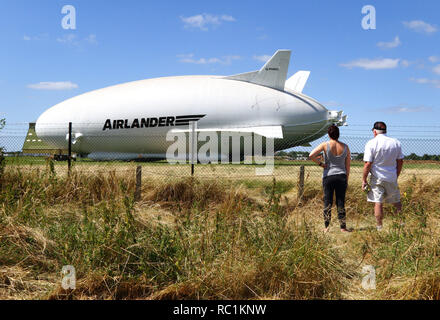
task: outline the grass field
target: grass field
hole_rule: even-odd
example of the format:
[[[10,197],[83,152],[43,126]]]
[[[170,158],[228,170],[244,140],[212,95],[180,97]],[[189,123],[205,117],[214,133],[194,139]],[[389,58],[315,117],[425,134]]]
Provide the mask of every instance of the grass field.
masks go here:
[[[142,199],[136,203],[133,198],[135,183],[134,169],[137,164],[122,162],[118,170],[109,171],[105,163],[84,163],[90,170],[76,170],[84,164],[77,163],[69,178],[65,173],[65,163],[21,165],[8,163],[1,179],[0,210],[0,299],[13,299],[275,299],[440,299],[440,219],[439,178],[432,169],[417,168],[428,172],[425,176],[407,174],[401,182],[403,212],[397,216],[387,207],[383,233],[376,232],[372,208],[366,201],[356,179],[351,179],[347,197],[347,224],[355,230],[348,234],[340,234],[334,212],[331,232],[322,234],[322,195],[319,176],[311,178],[311,166],[306,168],[305,194],[301,203],[297,201],[297,166],[277,165],[275,177],[254,177],[254,166],[207,166],[215,179],[207,179],[198,165],[194,179],[180,175],[179,170],[190,171],[186,165],[171,174],[169,166],[162,163],[143,163]],[[73,265],[77,273],[76,289],[67,291],[61,288],[63,265]],[[377,284],[376,290],[364,290],[361,284],[365,264],[376,268]]]
[[[47,157],[39,157],[23,156],[15,157],[11,156],[5,158],[7,165],[33,166],[38,165],[46,165],[47,161]],[[136,162],[120,161],[94,161],[90,159],[80,159],[80,158],[72,163],[82,166],[123,166],[128,164],[126,163],[140,164]],[[405,166],[411,169],[440,169],[440,161],[405,160]],[[312,161],[288,160],[275,160],[275,164],[278,166],[298,166],[302,165],[311,167],[316,166]],[[363,162],[361,161],[353,160],[351,163],[353,167],[363,167]],[[154,162],[149,162],[150,165],[165,165],[169,164],[164,160]],[[62,161],[60,162],[54,161],[54,164],[58,166],[66,166],[67,161]]]
[[[256,176],[256,168],[264,167],[260,165],[232,164],[196,164],[195,169],[195,177],[202,179],[223,179],[241,182],[249,180],[264,181],[271,181],[274,176],[277,181],[291,181],[296,183],[301,165],[305,167],[305,177],[307,182],[320,183],[322,176],[322,169],[311,161],[295,161],[275,160],[273,174]],[[189,164],[180,164],[170,165],[166,161],[148,162],[107,161],[92,161],[88,159],[80,159],[73,162],[73,171],[86,173],[104,173],[113,172],[118,175],[126,176],[134,173],[137,166],[142,165],[143,179],[147,183],[148,180],[178,179],[191,176],[191,168]],[[67,175],[67,162],[50,161],[43,157],[7,157],[6,164],[11,168],[20,168],[27,171],[40,170],[51,170],[59,176]],[[440,162],[430,161],[405,161],[403,170],[400,178],[402,182],[410,180],[415,176],[421,179],[431,181],[440,178]],[[363,161],[352,161],[351,170],[351,177],[352,183],[360,183],[362,175]]]

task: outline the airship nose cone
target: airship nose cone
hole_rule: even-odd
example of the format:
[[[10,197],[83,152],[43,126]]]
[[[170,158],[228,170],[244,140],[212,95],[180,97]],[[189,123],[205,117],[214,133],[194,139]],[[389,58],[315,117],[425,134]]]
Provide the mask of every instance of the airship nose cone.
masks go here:
[[[63,118],[63,109],[56,106],[47,110],[39,116],[36,122],[35,128],[37,136],[44,141],[52,145],[60,147],[64,147],[66,143],[64,136],[65,137],[68,131],[68,123],[64,123]]]
[[[51,123],[53,128],[55,122],[54,119],[54,113],[52,109],[53,108],[50,108],[40,115],[36,122],[35,130],[38,137],[43,139],[47,136],[48,136],[50,132],[49,128]]]
[[[47,110],[41,114],[38,118],[36,122],[35,128],[37,136],[41,138],[44,138],[45,131],[43,129],[43,124],[46,123],[47,114],[49,110]]]

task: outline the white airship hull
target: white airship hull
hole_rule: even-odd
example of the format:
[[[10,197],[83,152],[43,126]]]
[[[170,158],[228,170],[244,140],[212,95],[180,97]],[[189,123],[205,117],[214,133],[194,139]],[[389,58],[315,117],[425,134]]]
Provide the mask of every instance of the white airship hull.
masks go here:
[[[72,121],[73,151],[77,153],[120,153],[150,155],[157,158],[164,157],[172,141],[166,141],[166,136],[169,131],[189,131],[188,122],[192,120],[197,121],[197,131],[230,132],[247,132],[275,139],[275,151],[309,143],[324,135],[329,124],[339,121],[341,115],[332,113],[316,101],[300,93],[288,89],[282,90],[250,82],[215,76],[179,76],[144,80],[127,83],[89,92],[65,101],[49,109],[40,116],[36,124],[37,135],[45,141],[59,148],[65,148],[67,144],[68,123]]]

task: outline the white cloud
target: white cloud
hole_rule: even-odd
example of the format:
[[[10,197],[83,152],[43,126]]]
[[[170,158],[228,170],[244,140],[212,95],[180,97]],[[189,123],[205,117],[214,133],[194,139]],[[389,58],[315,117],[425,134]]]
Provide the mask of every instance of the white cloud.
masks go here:
[[[184,63],[201,64],[213,64],[218,63],[227,65],[231,64],[233,60],[237,60],[241,58],[240,56],[234,55],[225,56],[221,58],[214,57],[210,58],[202,58],[196,59],[194,58],[194,54],[181,54],[176,56],[178,57],[180,62]]]
[[[332,100],[328,101],[327,101],[322,104],[326,106],[327,107],[335,108],[338,107],[342,107],[342,104],[336,101]]]
[[[85,43],[86,44],[92,45],[96,45],[98,44],[96,34],[90,34],[85,38],[80,39],[76,34],[71,33],[69,34],[64,34],[63,36],[56,39],[59,43],[72,47],[75,47],[79,49],[83,49]]]
[[[73,46],[79,46],[80,42],[78,41],[78,37],[74,34],[66,34],[61,37],[62,38],[57,38],[57,40],[60,44],[61,43]]]
[[[65,81],[67,82],[40,82],[35,84],[31,84],[27,85],[28,88],[38,90],[69,90],[73,89],[78,88],[78,85],[69,81]]]
[[[440,75],[440,64],[438,65],[433,68],[433,72]]]
[[[184,54],[176,56],[178,57],[180,62],[185,63],[201,64],[218,63],[220,62],[220,59],[216,58],[204,58],[194,59],[194,54]]]
[[[96,44],[98,43],[96,39],[96,35],[95,34],[91,34],[85,38],[85,42],[86,41],[91,44]]]
[[[253,58],[254,59],[261,62],[266,63],[271,57],[271,55],[254,55]]]
[[[195,16],[185,17],[181,16],[180,18],[183,23],[185,28],[198,28],[206,32],[209,28],[209,26],[217,26],[224,22],[233,22],[237,20],[229,15],[214,15],[203,13],[204,14],[193,15]]]
[[[428,84],[432,85],[437,88],[440,88],[440,80],[436,79],[418,78],[410,78],[410,81],[417,82],[415,83],[422,84]]]
[[[364,58],[345,63],[339,65],[350,69],[355,68],[362,68],[366,70],[389,69],[397,68],[399,64],[400,59],[384,59],[380,58],[374,59],[368,59]]]
[[[414,20],[412,21],[404,21],[403,24],[408,28],[414,31],[424,33],[429,34],[433,33],[437,31],[437,27],[421,20]]]
[[[33,36],[25,35],[24,34],[23,39],[25,41],[37,41],[46,39],[50,36],[49,35],[48,33],[43,33],[41,34]]]
[[[435,63],[439,61],[440,61],[440,57],[438,56],[431,56],[428,58],[430,62]]]
[[[397,46],[401,45],[401,42],[398,36],[396,36],[393,41],[389,42],[379,42],[378,41],[377,46],[383,49],[389,49],[399,47]]]
[[[269,38],[269,37],[266,32],[264,27],[258,27],[257,26],[256,31],[261,34],[256,38],[259,40],[265,40]]]
[[[229,22],[235,22],[236,20],[235,18],[229,15],[222,15],[221,18],[221,20]]]
[[[407,60],[401,60],[400,63],[403,67],[407,67],[411,65],[413,63]]]
[[[404,105],[398,105],[400,106],[396,106],[383,109],[383,111],[387,112],[388,113],[414,113],[427,112],[431,112],[433,108],[424,106],[409,107]]]

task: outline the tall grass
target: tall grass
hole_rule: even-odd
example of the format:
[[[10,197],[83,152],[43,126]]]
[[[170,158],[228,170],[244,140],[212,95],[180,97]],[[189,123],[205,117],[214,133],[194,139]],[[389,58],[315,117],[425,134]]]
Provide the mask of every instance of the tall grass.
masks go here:
[[[58,281],[44,294],[36,297],[56,299],[72,298],[123,299],[143,298],[156,299],[249,299],[271,298],[292,299],[340,298],[346,281],[350,275],[337,251],[331,248],[329,240],[304,221],[300,223],[292,222],[290,208],[280,202],[281,194],[287,190],[273,182],[272,189],[265,189],[266,206],[248,197],[243,186],[191,179],[148,184],[144,189],[144,195],[141,204],[133,201],[134,181],[131,177],[119,177],[115,173],[86,175],[73,172],[70,177],[57,177],[48,162],[47,170],[41,172],[12,170],[4,172],[0,201],[0,265],[21,268],[29,273],[28,277],[37,278],[44,274],[50,274]],[[68,292],[60,288],[60,272],[63,265],[73,265],[77,273],[77,289]],[[158,206],[172,215],[172,223],[163,222]],[[8,280],[3,278],[3,285],[7,287]]]
[[[367,298],[380,299],[440,299],[440,213],[439,182],[428,183],[416,178],[401,186],[403,211],[396,215],[387,206],[384,232],[375,232],[372,206],[359,196],[357,186],[349,186],[347,198],[347,223],[355,227],[355,231],[347,236],[339,233],[322,234],[322,193],[320,185],[307,182],[302,203],[296,203],[295,183],[272,181],[239,181],[184,179],[159,181],[153,180],[144,183],[142,200],[134,203],[135,174],[122,176],[112,172],[85,175],[74,171],[70,176],[58,176],[49,160],[45,170],[21,171],[7,167],[1,176],[0,209],[0,298],[25,297],[59,299],[311,299]],[[378,289],[368,292],[360,286],[362,267],[365,263],[376,267]],[[74,265],[77,273],[77,289],[68,291],[61,289],[61,270],[64,265]]]
[[[364,249],[369,256],[368,260],[374,265],[379,266],[378,279],[379,284],[377,297],[384,299],[440,299],[440,240],[439,236],[440,208],[440,199],[437,195],[440,190],[438,181],[428,184],[419,179],[413,177],[412,181],[402,188],[402,198],[403,210],[399,215],[390,211],[387,218],[391,222],[387,233],[374,233],[366,235],[362,240],[364,244]]]

